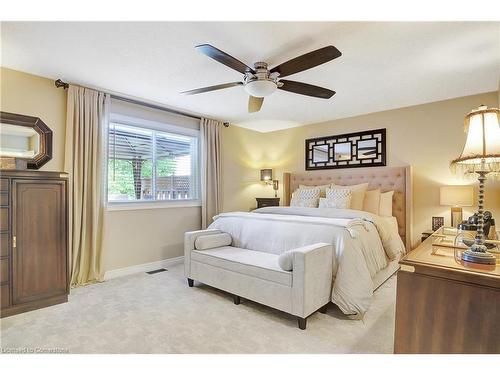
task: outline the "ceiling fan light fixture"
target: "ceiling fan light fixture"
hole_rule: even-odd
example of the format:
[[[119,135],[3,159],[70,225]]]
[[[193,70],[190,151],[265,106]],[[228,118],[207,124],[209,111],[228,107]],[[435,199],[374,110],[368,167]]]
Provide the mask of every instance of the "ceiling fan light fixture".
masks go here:
[[[273,93],[277,88],[277,84],[272,80],[265,79],[261,80],[256,80],[250,81],[245,84],[244,88],[247,93],[252,96],[262,98],[260,97],[265,97]]]

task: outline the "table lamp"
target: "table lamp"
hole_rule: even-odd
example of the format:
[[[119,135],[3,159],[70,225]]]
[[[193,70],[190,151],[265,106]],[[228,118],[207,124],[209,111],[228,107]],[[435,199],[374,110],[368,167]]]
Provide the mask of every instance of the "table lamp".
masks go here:
[[[477,231],[474,242],[469,249],[462,253],[462,260],[468,262],[484,264],[495,264],[496,260],[495,256],[487,251],[485,244],[485,236],[483,232],[484,192],[484,182],[488,173],[497,176],[500,171],[500,111],[495,108],[487,108],[487,106],[481,106],[473,110],[465,117],[464,126],[464,130],[467,135],[466,141],[460,157],[451,161],[450,166],[454,172],[461,172],[465,174],[477,173],[479,182],[478,211],[478,220]]]
[[[473,206],[473,186],[441,186],[440,189],[440,205],[445,206],[451,206],[451,226],[455,228],[462,222],[463,216],[463,212],[462,207]]]

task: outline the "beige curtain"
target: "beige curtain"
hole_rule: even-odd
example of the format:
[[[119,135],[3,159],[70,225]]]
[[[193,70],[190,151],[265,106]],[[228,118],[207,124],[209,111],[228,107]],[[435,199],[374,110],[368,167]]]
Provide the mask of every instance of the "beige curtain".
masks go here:
[[[69,173],[70,179],[70,210],[69,217],[70,225],[69,242],[72,268],[71,281],[72,286],[84,285],[102,280],[102,235],[103,217],[105,160],[107,115],[110,100],[109,95],[91,89],[70,85],[67,98],[66,143],[65,148],[65,171]]]
[[[221,212],[222,207],[221,180],[221,158],[220,129],[223,123],[218,121],[202,118],[200,125],[200,132],[202,156],[201,176],[202,204],[202,228],[205,229],[212,221],[213,216]]]

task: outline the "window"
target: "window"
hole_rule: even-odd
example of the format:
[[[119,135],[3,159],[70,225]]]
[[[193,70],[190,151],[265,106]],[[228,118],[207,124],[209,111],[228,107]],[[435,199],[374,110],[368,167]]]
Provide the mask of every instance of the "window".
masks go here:
[[[195,200],[199,199],[198,146],[199,131],[141,120],[118,118],[114,116],[109,124],[108,133],[108,159],[107,192],[108,202],[145,202]]]

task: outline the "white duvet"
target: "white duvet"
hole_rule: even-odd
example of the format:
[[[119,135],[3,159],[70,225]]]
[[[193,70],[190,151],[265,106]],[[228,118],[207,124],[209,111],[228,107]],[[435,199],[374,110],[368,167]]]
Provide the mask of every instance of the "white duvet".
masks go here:
[[[278,207],[267,207],[250,212],[233,212],[217,215],[209,228],[223,231],[232,235],[234,246],[277,254],[296,248],[320,242],[332,243],[334,251],[333,261],[332,300],[346,314],[351,314],[362,317],[367,310],[371,302],[374,286],[372,278],[388,265],[388,260],[397,259],[404,250],[404,246],[398,234],[395,218],[385,218],[362,211],[343,209],[320,208]]]

